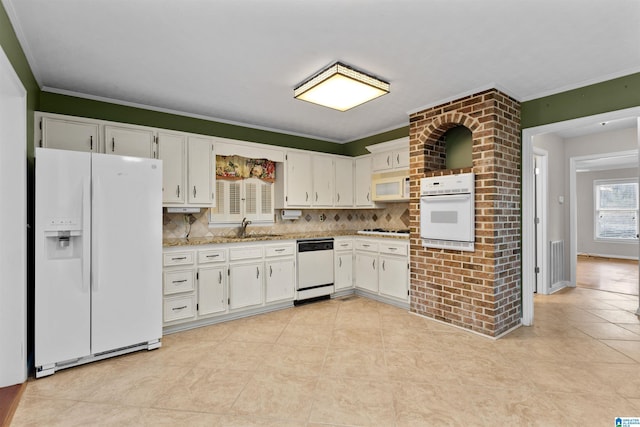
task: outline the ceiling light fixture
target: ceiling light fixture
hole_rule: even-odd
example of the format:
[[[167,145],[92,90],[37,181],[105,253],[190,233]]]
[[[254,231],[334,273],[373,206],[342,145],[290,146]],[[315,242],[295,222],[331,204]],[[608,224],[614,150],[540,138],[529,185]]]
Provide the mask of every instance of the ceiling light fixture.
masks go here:
[[[341,63],[336,62],[311,77],[294,89],[294,98],[303,100],[341,111],[345,111],[388,93],[390,89],[390,84],[375,77],[356,70]]]

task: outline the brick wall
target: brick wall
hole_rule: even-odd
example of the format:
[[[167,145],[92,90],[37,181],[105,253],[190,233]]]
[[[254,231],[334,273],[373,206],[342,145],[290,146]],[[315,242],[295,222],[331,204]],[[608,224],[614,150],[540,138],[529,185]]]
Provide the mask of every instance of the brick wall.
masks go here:
[[[410,148],[411,200],[410,204],[411,254],[411,311],[490,336],[498,336],[519,324],[521,315],[521,250],[520,201],[521,173],[520,104],[500,91],[492,89],[410,115]],[[475,252],[423,248],[420,240],[419,183],[421,177],[474,172],[476,177],[475,190]],[[445,145],[441,138],[447,130],[461,124],[471,130],[473,142],[472,168],[445,170]]]

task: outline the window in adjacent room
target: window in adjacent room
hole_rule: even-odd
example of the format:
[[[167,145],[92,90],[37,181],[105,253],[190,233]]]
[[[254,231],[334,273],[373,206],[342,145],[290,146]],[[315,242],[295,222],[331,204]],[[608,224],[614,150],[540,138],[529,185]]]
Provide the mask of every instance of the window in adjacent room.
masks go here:
[[[638,239],[638,179],[626,179],[622,180],[594,180],[595,204],[595,238],[604,240],[632,241]]]

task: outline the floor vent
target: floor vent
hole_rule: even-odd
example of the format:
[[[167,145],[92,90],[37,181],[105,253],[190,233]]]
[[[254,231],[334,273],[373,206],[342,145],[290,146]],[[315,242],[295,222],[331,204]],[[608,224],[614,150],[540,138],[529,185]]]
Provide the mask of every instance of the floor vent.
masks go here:
[[[560,240],[556,241],[550,241],[550,281],[551,287],[565,280],[564,275],[564,267],[565,263],[564,258],[564,240]]]

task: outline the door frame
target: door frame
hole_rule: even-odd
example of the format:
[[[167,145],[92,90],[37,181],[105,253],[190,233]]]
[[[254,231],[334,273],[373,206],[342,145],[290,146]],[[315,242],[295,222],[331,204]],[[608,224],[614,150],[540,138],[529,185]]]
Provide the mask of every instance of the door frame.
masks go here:
[[[602,122],[632,117],[638,118],[638,124],[636,129],[640,129],[640,106],[627,109],[620,110],[528,128],[522,130],[522,218],[531,218],[535,213],[535,207],[533,201],[534,196],[533,163],[533,138],[537,135],[546,133],[555,132]],[[528,326],[532,325],[534,321],[534,310],[533,291],[535,284],[535,229],[533,221],[522,221],[522,324]],[[640,304],[638,310],[640,314]],[[574,206],[575,202],[570,204]]]
[[[28,374],[27,349],[27,170],[27,113],[26,90],[2,48],[0,46],[0,193],[5,201],[0,207],[0,221],[11,225],[0,243],[0,269],[3,273],[3,279],[0,283],[0,328],[0,388],[25,382]]]
[[[547,237],[548,233],[548,211],[547,207],[548,203],[548,152],[540,148],[533,146],[534,159],[539,156],[542,164],[538,166],[540,170],[541,179],[540,180],[540,188],[536,190],[534,186],[534,198],[540,201],[539,217],[541,229],[540,233],[534,233],[536,239],[540,236],[537,249],[537,254],[535,255],[540,257],[537,267],[540,267],[539,276],[540,281],[537,290],[534,281],[534,288],[538,293],[549,294],[548,255]],[[534,214],[538,214],[534,208]]]

